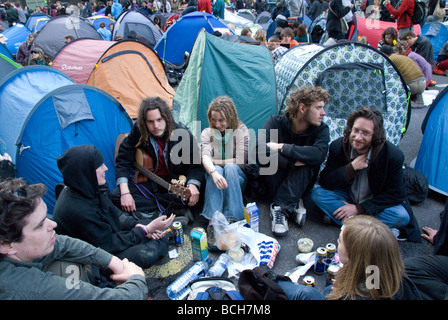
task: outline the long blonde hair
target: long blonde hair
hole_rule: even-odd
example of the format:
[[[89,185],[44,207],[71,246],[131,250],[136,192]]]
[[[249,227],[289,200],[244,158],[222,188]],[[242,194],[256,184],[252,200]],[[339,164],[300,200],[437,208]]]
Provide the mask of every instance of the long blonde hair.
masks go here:
[[[212,111],[218,112],[222,114],[226,120],[229,127],[227,129],[235,130],[239,127],[240,122],[238,118],[236,107],[233,101],[233,99],[227,96],[219,96],[212,101],[209,106],[207,113],[208,120],[210,129],[216,129],[212,121]]]
[[[396,239],[390,228],[380,221],[370,216],[359,215],[345,220],[342,231],[342,237],[348,260],[341,269],[338,274],[332,291],[326,298],[330,300],[349,299],[355,299],[359,297],[370,299],[390,299],[397,293],[401,285],[404,272],[404,265],[402,261],[399,247]],[[378,283],[375,287],[367,285],[367,279],[370,275],[368,267],[375,266],[378,271]]]

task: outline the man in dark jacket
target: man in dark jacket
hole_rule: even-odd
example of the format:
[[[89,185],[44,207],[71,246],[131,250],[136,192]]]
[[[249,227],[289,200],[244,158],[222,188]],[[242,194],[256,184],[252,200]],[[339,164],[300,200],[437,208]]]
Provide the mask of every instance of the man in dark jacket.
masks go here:
[[[448,198],[442,213],[440,226],[438,230],[433,229],[429,227],[424,227],[422,237],[430,242],[434,245],[434,254],[420,256],[409,258],[404,261],[407,273],[414,283],[418,288],[423,299],[428,300],[448,300],[448,211]]]
[[[390,227],[398,238],[400,229],[406,230],[407,239],[421,243],[417,222],[414,218],[410,204],[407,200],[402,167],[404,159],[404,153],[386,139],[382,116],[380,112],[368,107],[362,107],[350,114],[343,136],[331,143],[328,158],[325,167],[320,174],[319,183],[321,187],[313,190],[312,199],[332,220],[341,225],[343,220],[358,214],[367,214],[375,217]]]
[[[262,173],[268,192],[268,196],[272,201],[270,208],[273,235],[284,236],[289,232],[287,217],[294,219],[301,227],[304,223],[306,212],[301,198],[305,191],[313,185],[319,168],[326,156],[328,150],[329,136],[329,127],[321,121],[325,115],[324,107],[329,101],[329,93],[322,88],[309,86],[301,88],[292,93],[284,115],[273,116],[269,118],[264,127],[266,134],[266,144],[260,144],[259,150],[267,155],[272,161],[276,161],[278,165],[276,172]],[[260,161],[260,166],[264,166],[263,161]]]
[[[174,218],[174,214],[169,217],[161,216],[149,223],[120,210],[111,202],[105,177],[106,167],[101,153],[93,145],[83,145],[70,148],[61,156],[56,161],[63,176],[65,187],[60,194],[56,203],[53,214],[53,219],[58,225],[56,229],[57,233],[66,235],[83,240],[121,258],[126,258],[143,268],[148,268],[168,252],[168,239],[161,237],[161,232],[170,226]]]
[[[120,145],[116,159],[116,176],[118,188],[112,190],[112,201],[126,212],[138,211],[143,212],[165,211],[169,207],[176,210],[177,215],[185,214],[190,220],[192,217],[188,209],[198,203],[201,185],[205,178],[205,172],[200,161],[200,151],[197,143],[190,131],[174,122],[172,115],[166,103],[161,98],[146,98],[141,104],[137,120],[130,133]],[[147,154],[148,169],[166,183],[183,175],[186,179],[186,190],[192,194],[188,200],[174,194],[150,179],[146,182],[140,183],[133,178],[133,166],[138,148]]]

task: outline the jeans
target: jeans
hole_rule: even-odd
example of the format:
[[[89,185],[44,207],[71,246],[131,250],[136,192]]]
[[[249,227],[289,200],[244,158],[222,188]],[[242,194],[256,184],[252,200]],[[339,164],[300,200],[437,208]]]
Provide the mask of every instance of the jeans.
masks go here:
[[[272,175],[264,176],[264,180],[268,193],[269,200],[288,212],[294,212],[294,210],[298,205],[300,200],[307,189],[314,175],[314,170],[309,166],[300,166],[290,170],[278,168],[278,172]]]
[[[328,190],[320,187],[313,189],[311,197],[314,203],[335,222],[339,225],[342,225],[342,221],[337,219],[333,216],[333,212],[342,206],[345,205],[343,201],[352,204],[354,204],[347,190]],[[410,219],[407,210],[401,205],[391,207],[387,208],[375,216],[376,218],[384,223],[391,228],[402,228],[406,227]]]
[[[324,295],[320,292],[314,287],[305,286],[305,285],[296,284],[290,281],[277,281],[277,282],[285,292],[289,300],[325,300]]]
[[[216,211],[222,212],[227,219],[232,220],[242,220],[244,217],[244,206],[242,193],[245,188],[247,182],[247,178],[246,176],[238,165],[230,163],[225,165],[224,168],[220,166],[215,166],[216,171],[226,179],[228,186],[227,188],[222,190],[218,189],[214,182],[212,177],[206,172],[206,183],[204,199],[204,205],[202,215],[208,219],[211,219]]]

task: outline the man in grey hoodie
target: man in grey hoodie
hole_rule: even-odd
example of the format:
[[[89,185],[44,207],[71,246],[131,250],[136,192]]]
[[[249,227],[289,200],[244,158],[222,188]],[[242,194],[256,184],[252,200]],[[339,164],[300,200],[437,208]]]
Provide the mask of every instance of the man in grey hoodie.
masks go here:
[[[47,208],[42,198],[46,191],[46,187],[42,184],[28,185],[25,180],[8,178],[0,183],[0,299],[29,300],[39,299],[60,300],[76,299],[81,300],[103,299],[107,300],[116,299],[147,299],[148,290],[143,270],[134,264],[126,260],[121,260],[103,250],[92,246],[80,240],[64,236],[57,235],[54,230],[56,223],[47,218]],[[109,268],[112,272],[111,279],[121,284],[113,288],[100,288],[81,280],[79,269],[76,269],[76,264],[86,265],[91,264],[103,269]],[[63,272],[68,276],[60,276],[46,270],[57,261],[65,261],[69,263]]]

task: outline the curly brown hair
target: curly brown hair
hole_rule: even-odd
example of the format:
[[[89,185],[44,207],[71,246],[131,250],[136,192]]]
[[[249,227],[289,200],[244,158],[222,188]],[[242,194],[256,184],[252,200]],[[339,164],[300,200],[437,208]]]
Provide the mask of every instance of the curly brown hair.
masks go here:
[[[329,102],[330,96],[329,92],[321,87],[317,86],[306,86],[301,88],[300,88],[295,91],[291,93],[288,105],[285,111],[285,115],[290,119],[295,118],[299,111],[299,106],[302,102],[306,108],[310,108],[313,103],[322,101],[326,104]]]

